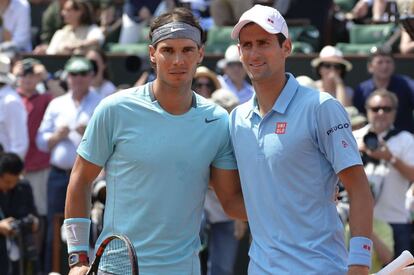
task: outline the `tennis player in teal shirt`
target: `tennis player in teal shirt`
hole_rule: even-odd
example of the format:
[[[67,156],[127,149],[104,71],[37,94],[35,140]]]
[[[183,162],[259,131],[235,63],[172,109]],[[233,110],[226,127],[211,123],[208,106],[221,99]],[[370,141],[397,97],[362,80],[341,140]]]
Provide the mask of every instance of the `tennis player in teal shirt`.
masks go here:
[[[285,20],[275,8],[256,5],[243,14],[233,30],[232,37],[239,40],[240,58],[253,84],[255,95],[251,100],[237,107],[230,115],[230,130],[240,175],[247,213],[253,239],[249,253],[250,258],[249,271],[250,275],[282,274],[368,274],[371,259],[372,199],[368,183],[346,111],[339,102],[327,94],[300,86],[292,74],[285,73],[285,62],[291,51],[292,46]],[[336,187],[341,180],[350,197],[350,225],[352,237],[348,256],[344,242],[343,228],[336,210],[335,199]]]
[[[141,275],[180,275],[201,274],[198,254],[200,247],[199,232],[205,194],[210,181],[228,215],[246,218],[236,164],[230,139],[227,114],[225,110],[193,92],[191,86],[196,67],[202,60],[204,52],[204,33],[189,10],[176,9],[155,19],[151,27],[150,59],[157,73],[155,81],[142,86],[121,91],[106,98],[97,108],[88,126],[78,150],[78,156],[71,175],[67,195],[64,224],[68,238],[68,253],[82,255],[88,250],[90,194],[91,183],[103,167],[106,173],[107,195],[103,230],[98,240],[97,245],[106,237],[112,234],[125,234],[130,238],[136,248]],[[87,260],[81,261],[73,260],[70,275],[87,270]],[[102,266],[102,271],[110,274],[117,273],[114,265]],[[86,257],[72,257],[82,259]]]

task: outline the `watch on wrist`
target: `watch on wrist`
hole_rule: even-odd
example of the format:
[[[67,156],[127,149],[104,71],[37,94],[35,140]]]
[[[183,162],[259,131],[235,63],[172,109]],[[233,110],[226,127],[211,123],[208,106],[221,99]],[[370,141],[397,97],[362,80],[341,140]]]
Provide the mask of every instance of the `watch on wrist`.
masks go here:
[[[68,259],[68,263],[70,268],[79,264],[88,265],[89,265],[89,261],[88,254],[85,252],[72,252],[74,253],[70,253]]]

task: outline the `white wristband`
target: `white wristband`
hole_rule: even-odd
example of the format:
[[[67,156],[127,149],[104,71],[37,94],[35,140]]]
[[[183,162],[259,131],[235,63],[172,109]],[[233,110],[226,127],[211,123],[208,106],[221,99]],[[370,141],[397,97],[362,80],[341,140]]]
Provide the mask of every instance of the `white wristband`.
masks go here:
[[[67,240],[68,253],[76,252],[81,251],[89,251],[89,240],[91,220],[84,218],[68,218],[70,219],[65,219],[63,225]]]

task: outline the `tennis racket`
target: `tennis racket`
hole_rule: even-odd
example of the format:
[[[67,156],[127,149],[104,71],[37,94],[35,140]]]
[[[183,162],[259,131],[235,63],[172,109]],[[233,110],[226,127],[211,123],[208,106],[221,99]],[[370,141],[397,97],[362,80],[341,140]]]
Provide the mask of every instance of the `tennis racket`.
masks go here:
[[[101,270],[108,274],[121,275],[139,275],[139,271],[136,253],[134,248],[131,242],[126,236],[122,235],[111,235],[105,239],[100,245],[96,252],[96,256],[90,268],[87,273],[87,275],[94,275],[98,274],[98,270]]]

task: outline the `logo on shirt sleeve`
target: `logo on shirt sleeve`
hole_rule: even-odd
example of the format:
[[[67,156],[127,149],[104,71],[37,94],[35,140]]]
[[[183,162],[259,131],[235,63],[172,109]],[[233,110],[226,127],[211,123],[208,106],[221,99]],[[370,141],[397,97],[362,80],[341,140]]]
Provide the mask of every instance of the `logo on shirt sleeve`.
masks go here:
[[[285,134],[287,126],[287,122],[277,122],[276,125],[275,133],[278,134]]]
[[[341,123],[332,127],[328,130],[327,131],[326,133],[328,136],[339,130],[341,130],[346,129],[350,127],[350,124],[346,122],[347,123]]]

